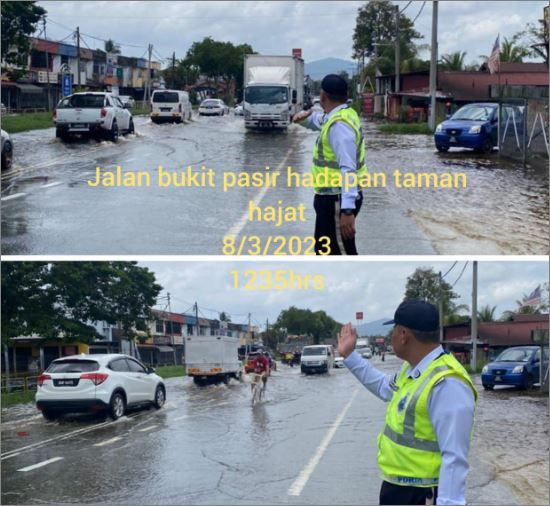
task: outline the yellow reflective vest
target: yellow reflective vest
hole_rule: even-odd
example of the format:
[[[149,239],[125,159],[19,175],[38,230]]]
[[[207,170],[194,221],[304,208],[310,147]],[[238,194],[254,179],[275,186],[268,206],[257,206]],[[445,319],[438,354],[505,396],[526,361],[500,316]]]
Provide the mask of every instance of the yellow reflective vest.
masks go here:
[[[471,388],[476,401],[477,393],[468,374],[461,364],[451,354],[444,354],[432,361],[417,379],[408,378],[409,365],[405,363],[394,384],[397,388],[388,406],[384,430],[378,435],[378,465],[382,472],[384,480],[398,484],[405,485],[430,487],[438,484],[440,468],[442,459],[435,432],[431,423],[427,406],[430,392],[434,385],[446,377],[453,377],[462,380]]]
[[[352,128],[356,136],[356,175],[358,179],[366,172],[365,157],[365,144],[360,119],[355,110],[350,107],[346,107],[339,110],[332,114],[322,126],[321,130],[313,150],[313,160],[312,173],[314,180],[314,189],[316,193],[340,193],[343,185],[341,171],[337,161],[336,155],[332,149],[328,140],[328,135],[330,127],[335,123],[339,121],[346,123]]]

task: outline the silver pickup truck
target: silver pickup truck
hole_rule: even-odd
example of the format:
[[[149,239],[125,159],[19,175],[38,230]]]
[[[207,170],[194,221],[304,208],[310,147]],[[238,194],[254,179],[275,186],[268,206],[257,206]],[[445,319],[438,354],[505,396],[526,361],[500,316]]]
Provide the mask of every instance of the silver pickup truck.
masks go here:
[[[125,107],[119,98],[107,92],[84,92],[74,94],[64,98],[58,103],[53,117],[56,127],[56,136],[64,141],[75,135],[87,135],[104,138],[116,142],[121,132],[134,133],[134,125],[131,112]]]

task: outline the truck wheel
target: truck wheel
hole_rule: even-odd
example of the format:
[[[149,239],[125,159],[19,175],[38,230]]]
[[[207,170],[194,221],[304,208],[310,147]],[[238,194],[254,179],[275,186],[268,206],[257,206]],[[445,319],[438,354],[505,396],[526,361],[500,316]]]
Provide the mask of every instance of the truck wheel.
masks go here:
[[[160,385],[156,387],[154,402],[154,407],[157,409],[161,409],[164,404],[166,399],[165,394],[164,388]]]
[[[109,140],[110,140],[115,143],[118,141],[119,132],[117,122],[115,121],[114,120],[110,131],[108,135]]]
[[[226,385],[228,385],[230,380],[230,379],[229,375],[226,374],[222,376],[222,382]]]
[[[113,420],[117,420],[125,414],[126,408],[126,404],[125,399],[121,392],[115,392],[112,396],[109,405],[109,414]]]
[[[206,386],[206,381],[200,377],[194,376],[193,379],[194,383],[198,386],[203,387],[201,386]]]

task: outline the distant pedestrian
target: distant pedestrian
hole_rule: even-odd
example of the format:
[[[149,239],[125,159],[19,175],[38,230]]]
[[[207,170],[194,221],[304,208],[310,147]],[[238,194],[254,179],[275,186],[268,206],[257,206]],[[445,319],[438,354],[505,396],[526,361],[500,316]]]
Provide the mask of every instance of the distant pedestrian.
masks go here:
[[[315,183],[314,207],[316,214],[315,232],[316,254],[345,255],[358,255],[355,242],[356,228],[355,220],[361,208],[363,197],[356,180],[366,172],[364,139],[360,119],[356,111],[347,104],[348,95],[347,82],[340,76],[330,73],[321,81],[320,104],[325,114],[312,111],[302,111],[294,115],[293,122],[301,122],[308,119],[304,126],[313,130],[321,130],[313,151],[313,164],[312,171]],[[324,174],[328,180],[322,184]],[[340,185],[334,182],[340,177]]]
[[[381,399],[388,402],[385,426],[378,438],[378,463],[383,479],[380,495],[380,504],[406,505],[429,504],[465,504],[465,486],[468,469],[468,455],[477,393],[467,372],[452,355],[445,353],[439,342],[439,313],[434,306],[423,301],[407,300],[399,305],[392,320],[385,324],[394,324],[392,335],[392,347],[397,356],[405,361],[399,372],[390,376],[378,370],[354,351],[357,337],[350,323],[344,326],[338,337],[338,350],[344,358],[344,364],[364,386]]]

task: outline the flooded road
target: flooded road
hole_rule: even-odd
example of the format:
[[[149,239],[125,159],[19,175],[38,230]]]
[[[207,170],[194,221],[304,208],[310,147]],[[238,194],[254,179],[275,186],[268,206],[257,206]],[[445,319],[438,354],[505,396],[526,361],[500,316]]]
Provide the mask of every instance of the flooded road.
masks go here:
[[[287,133],[253,133],[245,131],[242,117],[197,117],[186,125],[154,125],[145,117],[136,117],[136,134],[121,138],[118,144],[89,140],[64,144],[55,139],[53,128],[14,135],[15,159],[13,171],[2,175],[2,253],[7,254],[222,254],[223,238],[230,235],[239,239],[256,235],[265,246],[268,236],[297,237],[304,238],[313,234],[314,220],[312,189],[303,187],[243,188],[224,191],[220,184],[213,188],[159,188],[156,183],[159,164],[167,170],[184,170],[187,166],[212,168],[221,179],[225,170],[239,173],[255,171],[285,171],[288,166],[299,172],[308,172],[311,161],[311,150],[317,134],[293,124]],[[460,151],[441,154],[436,151],[430,136],[387,135],[379,133],[373,124],[365,124],[367,162],[370,172],[385,172],[388,176],[387,187],[365,189],[365,201],[357,223],[358,232],[357,243],[360,254],[548,254],[548,171],[503,161],[496,153],[486,156]],[[396,169],[411,172],[462,172],[467,175],[467,189],[397,189],[390,174]],[[94,181],[96,167],[114,171],[119,164],[125,170],[149,172],[153,182],[150,187],[89,187],[87,181]],[[250,200],[262,208],[269,206],[305,206],[304,220],[277,225],[268,222],[250,221],[247,215]]]
[[[199,388],[188,378],[167,379],[167,403],[163,409],[135,411],[115,422],[79,417],[70,417],[55,423],[45,423],[30,404],[2,410],[2,504],[76,503],[159,504],[377,504],[380,483],[376,460],[376,437],[384,422],[385,404],[360,386],[346,369],[333,369],[330,375],[305,377],[297,369],[281,365],[269,380],[266,400],[251,408],[249,385],[245,382]],[[539,438],[542,428],[548,428],[547,403],[524,401],[514,391],[502,402],[500,390],[481,394],[473,443],[467,497],[469,504],[536,504],[548,490],[548,455],[546,439],[546,461],[540,462],[541,482],[536,494],[519,490],[506,481],[516,473],[490,466],[496,451],[500,463],[517,462],[520,446],[523,459],[541,459],[544,452]],[[383,364],[375,357],[374,364],[388,372],[395,372],[401,362],[390,355]],[[532,435],[525,437],[516,424],[516,417],[535,421],[526,425]],[[494,422],[498,419],[506,431],[498,436],[501,446],[495,444]]]

